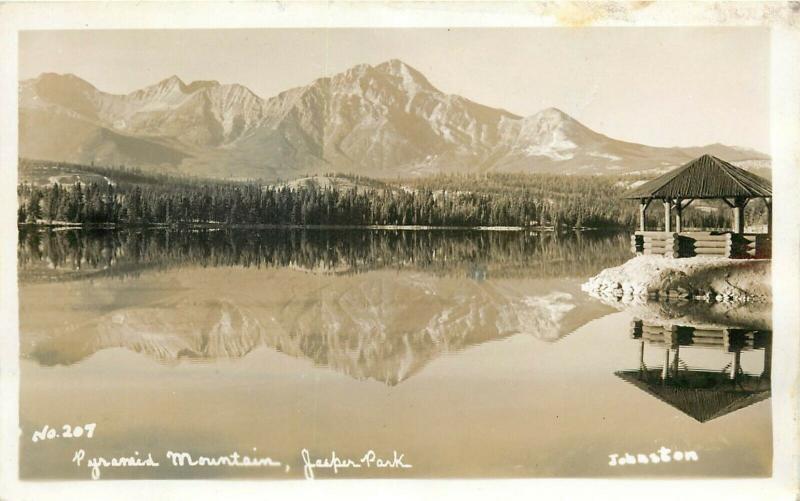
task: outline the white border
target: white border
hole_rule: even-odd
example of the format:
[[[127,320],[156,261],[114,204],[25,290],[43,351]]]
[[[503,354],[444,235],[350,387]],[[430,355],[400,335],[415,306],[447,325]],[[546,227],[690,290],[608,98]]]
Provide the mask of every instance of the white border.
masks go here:
[[[0,301],[0,499],[203,499],[256,497],[260,499],[366,497],[385,499],[414,498],[477,498],[524,497],[571,499],[625,499],[639,497],[650,499],[702,498],[737,499],[796,499],[798,486],[798,349],[800,345],[800,231],[798,202],[800,162],[800,7],[778,2],[723,3],[701,2],[612,3],[520,2],[295,2],[65,3],[40,4],[28,3],[0,4],[0,185],[3,189],[0,205]],[[753,480],[543,480],[425,481],[188,481],[18,482],[18,399],[19,377],[18,308],[16,286],[16,264],[17,64],[17,31],[32,29],[108,29],[290,27],[460,27],[589,26],[769,26],[771,30],[771,129],[775,198],[774,286],[773,415],[774,455],[772,479]]]

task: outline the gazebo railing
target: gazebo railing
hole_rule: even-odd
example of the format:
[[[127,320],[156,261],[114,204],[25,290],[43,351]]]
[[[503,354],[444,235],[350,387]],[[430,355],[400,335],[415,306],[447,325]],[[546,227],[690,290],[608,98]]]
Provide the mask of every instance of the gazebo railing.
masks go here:
[[[769,234],[740,234],[733,232],[713,232],[691,231],[682,232],[648,231],[636,231],[631,238],[631,251],[638,255],[661,255],[675,258],[701,256],[715,256],[739,259],[746,258],[771,258],[771,239]]]

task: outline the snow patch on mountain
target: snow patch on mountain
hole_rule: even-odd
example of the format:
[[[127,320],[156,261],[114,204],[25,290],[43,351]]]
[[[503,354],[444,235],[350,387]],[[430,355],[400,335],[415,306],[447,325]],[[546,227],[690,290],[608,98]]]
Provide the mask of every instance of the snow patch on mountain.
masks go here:
[[[614,161],[622,160],[622,157],[615,155],[612,154],[593,151],[592,151],[587,154],[590,156],[598,158],[602,158]]]
[[[574,154],[569,151],[577,149],[577,145],[566,138],[562,132],[558,131],[552,134],[548,143],[532,144],[527,147],[524,151],[527,156],[544,156],[554,160],[566,160],[574,158]]]

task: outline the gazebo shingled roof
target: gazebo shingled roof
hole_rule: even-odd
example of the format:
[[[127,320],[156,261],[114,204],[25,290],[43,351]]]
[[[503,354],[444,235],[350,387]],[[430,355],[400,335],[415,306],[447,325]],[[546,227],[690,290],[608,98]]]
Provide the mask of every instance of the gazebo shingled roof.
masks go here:
[[[644,378],[639,370],[620,371],[614,372],[618,377],[677,409],[696,420],[700,422],[706,422],[756,403],[770,397],[771,393],[769,386],[763,388],[756,382],[746,386],[756,386],[746,390],[741,388],[741,384],[730,389],[708,388],[690,388],[665,384],[659,378],[660,369],[645,372]],[[725,376],[718,373],[711,373],[703,371],[691,371],[688,375],[696,377]],[[753,376],[744,376],[755,381],[759,380]]]
[[[706,154],[683,165],[636,188],[624,197],[631,199],[687,199],[732,198],[765,198],[772,197],[772,189],[770,181],[713,156]]]

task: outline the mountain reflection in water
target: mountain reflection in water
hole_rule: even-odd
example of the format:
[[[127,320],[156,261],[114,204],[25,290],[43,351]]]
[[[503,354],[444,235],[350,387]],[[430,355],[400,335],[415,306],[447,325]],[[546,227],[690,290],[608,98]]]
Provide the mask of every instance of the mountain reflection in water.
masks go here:
[[[413,375],[437,356],[523,332],[545,341],[555,341],[584,324],[614,310],[579,292],[580,278],[627,257],[627,238],[618,234],[532,234],[515,232],[407,231],[304,231],[294,230],[173,232],[164,230],[132,232],[70,231],[25,231],[20,238],[20,276],[23,286],[21,299],[22,355],[44,365],[70,365],[106,348],[125,348],[165,363],[240,358],[262,345],[352,376],[395,385]],[[51,298],[47,313],[38,312],[34,303]]]

